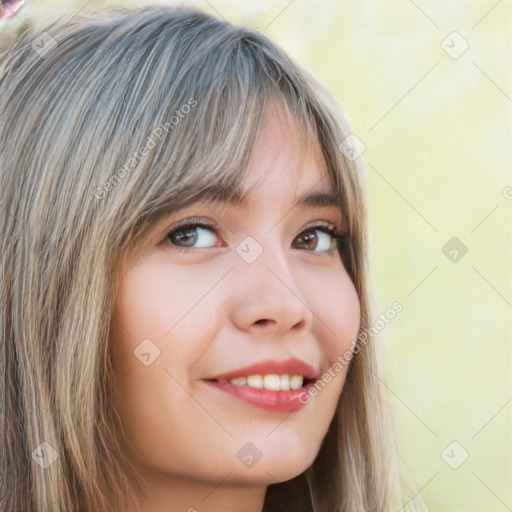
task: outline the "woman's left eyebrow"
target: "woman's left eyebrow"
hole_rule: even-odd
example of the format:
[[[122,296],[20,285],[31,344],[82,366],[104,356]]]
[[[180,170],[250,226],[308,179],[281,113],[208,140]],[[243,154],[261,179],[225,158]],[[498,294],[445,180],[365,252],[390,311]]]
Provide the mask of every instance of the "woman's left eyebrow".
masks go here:
[[[307,206],[320,207],[329,206],[340,207],[340,202],[338,196],[331,191],[326,191],[319,190],[307,192],[299,198],[296,203],[297,206]]]

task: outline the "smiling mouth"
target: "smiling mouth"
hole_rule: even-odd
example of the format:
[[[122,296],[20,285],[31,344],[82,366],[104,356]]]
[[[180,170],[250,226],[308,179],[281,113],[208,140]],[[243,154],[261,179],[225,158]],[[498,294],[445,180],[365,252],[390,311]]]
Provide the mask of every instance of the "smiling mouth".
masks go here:
[[[269,412],[280,413],[290,413],[301,410],[309,403],[308,394],[309,388],[314,385],[315,379],[311,378],[306,378],[300,375],[278,374],[269,374],[263,375],[256,374],[245,376],[236,377],[229,379],[208,379],[204,381],[212,387],[241,401]]]
[[[246,387],[256,389],[278,392],[282,392],[299,390],[315,381],[300,375],[280,374],[267,374],[265,375],[257,374],[235,377],[228,380],[226,379],[209,379],[209,381],[224,384],[230,383],[235,386],[242,388]]]
[[[295,357],[284,360],[266,359],[242,368],[237,369],[221,375],[217,375],[204,380],[209,386],[248,404],[273,412],[292,412],[300,410],[309,403],[308,394],[309,388],[314,385],[319,376],[319,369],[304,360]]]

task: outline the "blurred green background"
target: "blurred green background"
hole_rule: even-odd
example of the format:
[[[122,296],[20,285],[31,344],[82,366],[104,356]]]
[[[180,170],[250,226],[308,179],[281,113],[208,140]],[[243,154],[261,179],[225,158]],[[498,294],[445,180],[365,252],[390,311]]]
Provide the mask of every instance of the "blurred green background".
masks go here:
[[[362,158],[369,187],[372,264],[381,312],[399,300],[405,309],[383,330],[387,381],[401,459],[433,512],[512,510],[511,434],[512,406],[511,369],[512,311],[511,241],[512,195],[511,135],[512,131],[512,1],[442,1],[410,0],[376,1],[295,0],[271,1],[200,0],[189,3],[234,22],[246,22],[270,36],[319,80],[339,102],[357,136],[365,146]],[[29,2],[13,19],[1,21],[0,46],[5,46],[25,27],[44,23],[46,17],[65,12],[91,11],[109,5],[143,6],[148,2],[50,1]]]

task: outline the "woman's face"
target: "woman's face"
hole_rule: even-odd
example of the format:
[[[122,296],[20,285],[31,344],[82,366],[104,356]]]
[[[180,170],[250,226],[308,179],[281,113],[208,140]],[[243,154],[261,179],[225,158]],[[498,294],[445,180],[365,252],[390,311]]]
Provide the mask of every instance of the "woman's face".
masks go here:
[[[156,225],[144,250],[127,258],[115,303],[111,348],[117,394],[115,407],[121,417],[137,466],[152,473],[183,479],[261,485],[287,480],[301,473],[313,462],[333,416],[347,371],[332,372],[329,380],[309,402],[296,396],[322,376],[350,348],[359,330],[360,310],[357,292],[344,267],[329,228],[343,230],[343,220],[338,207],[298,201],[306,194],[331,191],[316,144],[305,156],[300,153],[300,133],[275,107],[268,107],[251,161],[245,207],[203,200],[177,212]],[[187,228],[176,229],[176,222],[192,218]]]

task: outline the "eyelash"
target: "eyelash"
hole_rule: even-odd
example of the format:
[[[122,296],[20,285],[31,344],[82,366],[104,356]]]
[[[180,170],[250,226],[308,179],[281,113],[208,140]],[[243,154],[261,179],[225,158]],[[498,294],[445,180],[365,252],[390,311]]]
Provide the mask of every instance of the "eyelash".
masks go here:
[[[179,231],[185,231],[191,228],[200,228],[208,230],[217,234],[217,230],[214,225],[202,220],[187,219],[187,220],[172,227],[167,233],[164,241],[171,246],[173,251],[176,251],[186,253],[199,249],[207,249],[212,247],[201,248],[193,247],[181,247],[172,243],[170,240],[171,235],[172,235]],[[321,254],[325,254],[331,252],[341,245],[346,243],[348,240],[348,236],[338,231],[332,225],[320,224],[315,224],[305,228],[294,238],[298,237],[304,233],[317,230],[327,234],[336,242],[336,246],[324,251],[304,250],[308,252]]]

